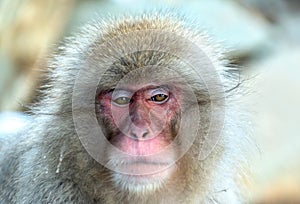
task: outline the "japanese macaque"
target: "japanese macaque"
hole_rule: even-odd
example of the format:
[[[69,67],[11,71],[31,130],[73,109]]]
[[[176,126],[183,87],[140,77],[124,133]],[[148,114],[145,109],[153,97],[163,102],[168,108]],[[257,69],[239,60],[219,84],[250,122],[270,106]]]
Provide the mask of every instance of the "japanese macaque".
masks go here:
[[[167,12],[163,14],[153,13],[111,20],[97,20],[82,29],[79,34],[69,38],[64,46],[60,48],[49,64],[48,82],[41,88],[43,95],[39,102],[32,107],[32,121],[20,136],[3,138],[7,142],[1,150],[0,203],[237,203],[242,202],[239,181],[240,176],[247,131],[243,117],[243,112],[238,100],[241,87],[235,69],[230,67],[224,59],[220,47],[185,20]],[[14,145],[7,139],[12,138]]]

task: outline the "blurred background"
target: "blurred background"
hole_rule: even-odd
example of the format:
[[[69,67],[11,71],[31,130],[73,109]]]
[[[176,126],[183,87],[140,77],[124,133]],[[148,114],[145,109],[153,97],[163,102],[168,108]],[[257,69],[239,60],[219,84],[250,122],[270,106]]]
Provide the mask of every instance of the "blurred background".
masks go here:
[[[156,8],[174,8],[180,13],[187,14],[194,19],[218,41],[231,50],[227,55],[230,59],[241,67],[241,71],[248,76],[251,85],[250,92],[255,93],[244,95],[253,107],[254,123],[253,139],[257,145],[255,149],[257,156],[253,157],[249,171],[253,171],[249,181],[245,182],[248,188],[250,203],[300,203],[300,0],[294,0],[191,0],[166,0],[162,1],[132,0],[0,0],[0,134],[4,135],[8,133],[17,131],[28,122],[28,118],[22,112],[28,104],[32,103],[37,95],[36,89],[43,79],[43,75],[47,62],[47,58],[64,37],[76,31],[78,27],[94,17],[96,13],[105,16],[109,14],[115,15]]]

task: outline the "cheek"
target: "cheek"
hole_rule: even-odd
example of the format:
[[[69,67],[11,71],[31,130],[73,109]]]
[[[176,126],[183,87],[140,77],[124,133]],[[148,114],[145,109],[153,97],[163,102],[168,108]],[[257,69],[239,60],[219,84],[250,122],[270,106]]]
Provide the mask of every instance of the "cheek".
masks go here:
[[[102,129],[104,131],[107,138],[111,139],[112,136],[115,135],[118,130],[118,129],[114,121],[111,110],[112,106],[111,105],[110,99],[106,99],[105,97],[100,97],[97,99],[98,101],[96,108],[96,113],[98,122]]]
[[[181,112],[180,106],[178,102],[175,98],[168,100],[169,103],[165,104],[164,104],[158,108],[156,109],[155,107],[154,112],[155,112],[160,123],[164,121],[167,129],[172,129],[173,126],[178,123],[179,125],[180,121],[181,117],[180,118]]]
[[[115,119],[121,117],[122,115],[123,117],[125,112],[121,110],[115,110],[119,108],[114,107],[111,103],[111,101],[109,97],[99,97],[98,102],[99,103],[98,110],[100,118],[104,118],[109,121],[113,124],[115,124]]]

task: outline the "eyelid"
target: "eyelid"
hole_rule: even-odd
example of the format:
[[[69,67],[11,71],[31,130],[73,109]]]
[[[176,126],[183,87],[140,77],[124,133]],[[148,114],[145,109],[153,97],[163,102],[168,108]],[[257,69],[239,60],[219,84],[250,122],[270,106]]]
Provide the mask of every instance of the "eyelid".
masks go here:
[[[112,93],[111,97],[113,98],[111,100],[113,101],[121,97],[131,98],[132,97],[132,93],[128,91],[124,90],[114,90]]]
[[[155,88],[157,89],[153,89],[149,91],[149,94],[151,97],[159,94],[163,94],[169,96],[169,90],[165,88]]]

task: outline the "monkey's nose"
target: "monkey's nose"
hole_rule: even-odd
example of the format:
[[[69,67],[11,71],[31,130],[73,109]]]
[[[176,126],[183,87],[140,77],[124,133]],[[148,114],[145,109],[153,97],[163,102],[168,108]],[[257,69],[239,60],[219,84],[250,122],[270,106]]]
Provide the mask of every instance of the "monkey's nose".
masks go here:
[[[148,128],[144,127],[139,127],[136,126],[132,127],[132,128],[130,132],[130,136],[134,139],[146,139],[149,134]]]

